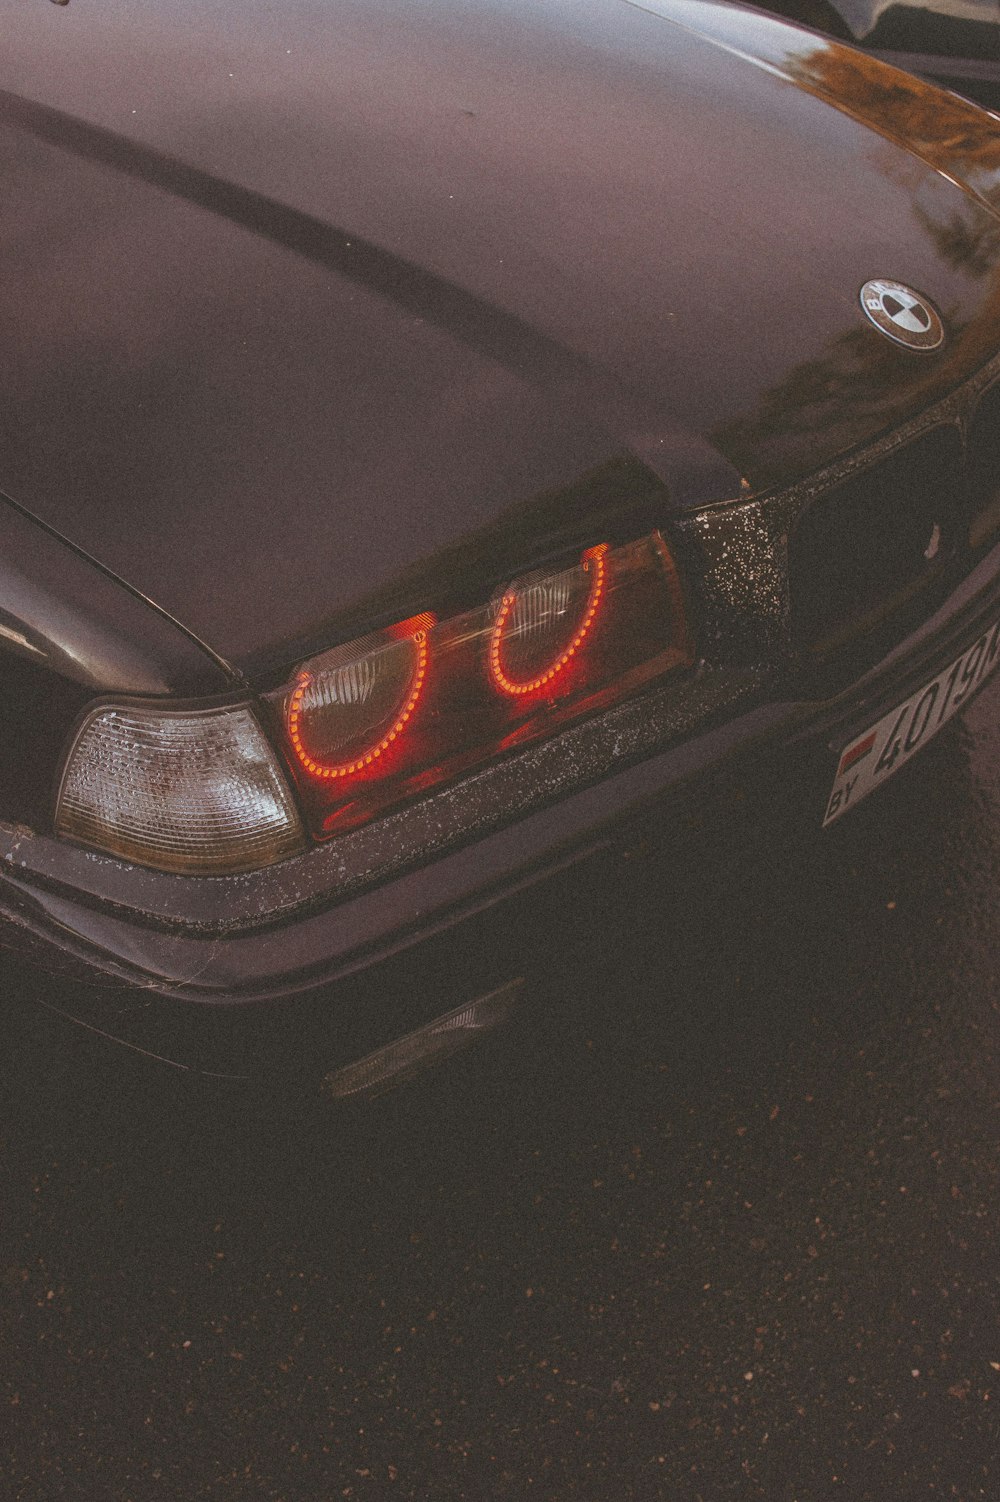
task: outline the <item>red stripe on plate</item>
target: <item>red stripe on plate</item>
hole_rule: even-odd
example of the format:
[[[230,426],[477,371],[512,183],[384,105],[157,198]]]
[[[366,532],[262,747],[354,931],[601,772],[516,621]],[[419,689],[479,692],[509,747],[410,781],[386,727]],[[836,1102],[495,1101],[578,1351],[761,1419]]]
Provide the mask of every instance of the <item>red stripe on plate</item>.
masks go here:
[[[863,740],[857,743],[843,754],[839,768],[840,775],[845,772],[858,761],[868,754],[874,747],[877,731],[873,731]]]

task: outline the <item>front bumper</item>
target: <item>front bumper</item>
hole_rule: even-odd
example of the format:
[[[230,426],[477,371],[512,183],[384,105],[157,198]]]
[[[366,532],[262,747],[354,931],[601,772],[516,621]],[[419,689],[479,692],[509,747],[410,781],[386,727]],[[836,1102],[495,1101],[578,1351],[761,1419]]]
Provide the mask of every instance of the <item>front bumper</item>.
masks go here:
[[[234,879],[161,876],[12,827],[0,827],[0,941],[66,976],[60,987],[34,982],[37,998],[87,1027],[185,1069],[238,1078],[316,1078],[465,1003],[518,978],[526,1005],[535,1005],[566,972],[566,954],[586,946],[612,893],[619,895],[628,855],[648,839],[668,843],[679,865],[723,828],[750,806],[798,798],[802,822],[819,827],[840,749],[946,665],[1000,614],[1000,553],[994,547],[927,620],[835,694],[802,673],[746,667],[712,677],[713,707],[696,679],[681,702],[656,690],[359,833],[390,862],[378,880],[344,849],[350,837],[280,866]],[[512,800],[533,810],[513,823],[503,821]],[[585,786],[566,792],[566,764]],[[685,731],[684,713],[700,727]]]

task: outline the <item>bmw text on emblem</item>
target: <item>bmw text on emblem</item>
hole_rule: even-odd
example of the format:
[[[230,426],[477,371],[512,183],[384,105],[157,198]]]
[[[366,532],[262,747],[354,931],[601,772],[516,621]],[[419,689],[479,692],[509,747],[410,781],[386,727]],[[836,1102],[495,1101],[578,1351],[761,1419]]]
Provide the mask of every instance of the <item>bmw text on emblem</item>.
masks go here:
[[[879,279],[866,282],[860,292],[861,305],[868,318],[886,337],[912,350],[927,351],[935,349],[943,343],[945,336],[944,326],[936,310],[928,300],[905,285],[892,281]]]

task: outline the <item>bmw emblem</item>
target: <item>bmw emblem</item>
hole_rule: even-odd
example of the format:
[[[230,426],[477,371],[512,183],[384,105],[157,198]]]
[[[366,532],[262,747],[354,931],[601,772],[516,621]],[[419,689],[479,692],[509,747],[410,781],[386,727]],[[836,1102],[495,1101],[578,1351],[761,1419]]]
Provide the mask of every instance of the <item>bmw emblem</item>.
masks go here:
[[[880,332],[894,342],[916,351],[929,351],[941,346],[945,337],[944,327],[938,312],[928,300],[907,286],[894,281],[879,279],[866,282],[860,292],[861,305],[865,314]]]

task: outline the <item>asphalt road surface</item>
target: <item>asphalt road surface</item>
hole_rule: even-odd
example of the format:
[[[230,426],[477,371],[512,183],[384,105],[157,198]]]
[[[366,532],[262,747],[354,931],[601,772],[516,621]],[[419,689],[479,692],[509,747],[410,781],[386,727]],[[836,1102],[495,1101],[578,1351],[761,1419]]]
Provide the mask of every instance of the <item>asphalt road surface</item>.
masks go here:
[[[533,999],[530,1017],[503,1039],[361,1113],[261,1115],[238,1097],[205,1101],[146,1071],[96,1075],[79,1037],[51,1043],[40,1015],[24,1012],[17,969],[0,971],[11,1033],[0,1098],[0,1363],[7,1437],[0,1445],[0,1494],[6,1502],[307,1499],[553,1499],[810,1502],[1000,1497],[1000,919],[1000,686],[994,685],[881,793],[827,832],[785,830],[733,850],[731,861],[678,876],[667,845],[638,858],[641,899],[610,896],[599,966],[565,914],[566,969],[557,996]]]

